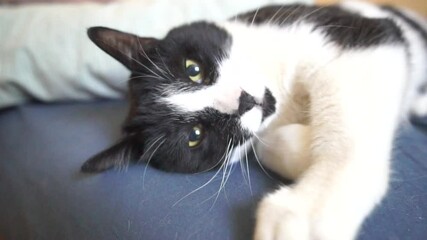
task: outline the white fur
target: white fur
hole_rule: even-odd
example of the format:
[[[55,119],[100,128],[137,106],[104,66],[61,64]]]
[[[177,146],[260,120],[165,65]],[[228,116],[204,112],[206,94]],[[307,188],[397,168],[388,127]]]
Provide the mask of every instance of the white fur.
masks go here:
[[[249,59],[252,65],[249,69],[264,73],[262,79],[249,79],[255,81],[260,81],[272,90],[278,101],[279,108],[260,132],[262,140],[258,143],[257,150],[265,165],[284,176],[298,180],[294,186],[284,187],[266,197],[261,203],[257,213],[257,224],[255,232],[255,239],[354,239],[362,222],[387,191],[389,172],[389,162],[395,128],[398,125],[401,113],[407,111],[405,99],[412,98],[411,92],[424,76],[421,65],[426,63],[425,55],[412,57],[409,65],[404,46],[385,45],[363,50],[343,50],[329,43],[320,32],[313,32],[309,24],[301,24],[278,30],[274,26],[249,27],[235,23],[231,23],[224,26],[233,36],[233,45],[231,50],[230,59],[244,59],[242,65]],[[403,26],[404,35],[412,42],[410,51],[415,52],[424,49],[416,32]],[[387,16],[384,12],[366,4],[370,17]],[[296,125],[302,118],[288,116],[299,116],[304,111],[308,112],[309,126]],[[310,97],[310,104],[295,105],[298,96],[303,96],[306,91]],[[261,52],[254,47],[260,42],[268,42]],[[234,50],[233,47],[251,49],[250,53]],[[303,89],[302,93],[294,92]]]
[[[269,196],[262,202],[258,211],[258,221],[255,238],[260,239],[354,239],[363,220],[385,193],[388,185],[389,162],[394,130],[398,122],[399,108],[407,74],[405,66],[406,56],[403,49],[392,46],[386,46],[373,49],[344,53],[307,79],[302,78],[312,97],[310,112],[311,117],[310,132],[305,132],[302,137],[293,139],[294,142],[299,139],[306,140],[305,134],[311,135],[307,143],[300,143],[293,149],[298,149],[300,145],[311,146],[302,153],[282,153],[284,157],[290,154],[303,156],[301,165],[307,169],[301,170],[301,166],[281,164],[284,176],[297,177],[301,174],[296,185],[290,188],[286,187]],[[264,151],[263,159],[270,159],[280,155],[283,148],[277,148],[275,152]],[[265,133],[277,133],[278,129],[267,129]],[[304,159],[305,154],[310,154],[311,160]],[[378,96],[378,89],[382,89],[381,97]],[[388,86],[383,89],[385,80]]]
[[[256,107],[241,116],[241,126],[259,135],[261,139],[257,144],[257,151],[264,164],[283,176],[297,180],[293,186],[283,187],[266,197],[259,206],[255,234],[257,240],[287,239],[346,240],[355,238],[363,221],[387,191],[389,175],[389,163],[395,129],[416,94],[415,90],[425,78],[427,56],[420,53],[426,51],[418,33],[408,25],[387,12],[369,4],[357,3],[346,3],[343,7],[370,17],[388,17],[396,20],[409,42],[409,58],[403,46],[394,44],[377,46],[365,49],[343,49],[329,41],[324,34],[309,23],[301,22],[285,27],[266,25],[254,26],[237,22],[227,22],[220,25],[232,35],[233,43],[229,51],[229,57],[220,62],[220,75],[215,84],[202,90],[188,93],[179,93],[168,97],[164,100],[186,111],[199,111],[206,107],[212,107],[224,113],[232,113],[238,110],[238,99],[242,91],[246,91],[257,99],[262,99],[266,88],[270,89],[277,101],[276,112],[261,123],[261,110]],[[247,148],[248,144],[238,148],[233,155],[240,154]],[[427,107],[418,106],[417,111],[425,113]],[[426,104],[426,97],[418,105]]]
[[[258,155],[262,156],[263,164],[273,171],[289,179],[297,179],[308,167],[311,164],[310,159],[309,148],[310,128],[307,126],[299,124],[291,124],[276,128],[272,131],[265,132],[259,136],[262,140],[262,142],[258,142],[256,149]]]
[[[420,116],[426,116],[427,114],[427,92],[426,94],[416,99],[415,103],[412,107],[412,111],[415,115]]]
[[[259,108],[261,107],[255,107],[250,110],[242,115],[241,118],[241,126],[246,129],[251,131],[252,132],[256,132],[259,128],[261,124],[262,120],[262,109]]]
[[[402,30],[405,39],[408,39],[410,59],[409,63],[410,67],[410,71],[407,72],[410,74],[410,81],[408,81],[405,101],[402,102],[403,107],[401,112],[406,115],[411,109],[413,113],[420,114],[427,113],[427,105],[421,106],[420,105],[424,100],[418,100],[419,104],[413,104],[419,96],[418,90],[422,83],[426,81],[427,64],[427,49],[421,35],[407,23],[394,15],[371,4],[365,2],[353,1],[346,1],[341,5],[348,10],[354,11],[370,18],[388,18],[393,19]],[[427,22],[410,10],[403,10],[404,14],[408,17],[420,24],[421,27],[427,30]]]

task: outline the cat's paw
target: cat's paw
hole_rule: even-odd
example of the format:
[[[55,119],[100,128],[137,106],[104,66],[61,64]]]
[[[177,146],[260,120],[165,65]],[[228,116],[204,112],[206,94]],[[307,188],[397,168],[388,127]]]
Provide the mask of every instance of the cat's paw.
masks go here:
[[[332,207],[325,207],[322,200],[318,199],[314,203],[313,198],[309,198],[296,194],[292,188],[284,187],[274,193],[269,195],[262,200],[257,211],[257,220],[254,239],[258,240],[349,240],[354,239],[359,224],[351,221],[352,216],[344,216],[344,211],[336,210]]]
[[[290,124],[267,131],[260,136],[261,140],[257,143],[256,152],[258,156],[262,159],[263,164],[271,170],[288,179],[295,180],[308,168],[311,163],[310,158],[310,127],[302,124]]]
[[[257,211],[257,221],[254,239],[257,240],[274,240],[278,239],[295,240],[310,240],[310,235],[308,217],[308,213],[306,207],[304,206],[304,202],[299,201],[290,188],[282,188],[278,191],[269,195],[262,200]]]

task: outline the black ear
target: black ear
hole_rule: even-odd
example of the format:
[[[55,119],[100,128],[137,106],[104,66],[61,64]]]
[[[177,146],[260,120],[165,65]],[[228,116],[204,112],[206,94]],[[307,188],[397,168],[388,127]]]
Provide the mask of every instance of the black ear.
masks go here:
[[[92,172],[99,172],[107,170],[114,167],[122,167],[127,165],[131,160],[136,160],[140,157],[140,153],[142,148],[134,136],[128,136],[123,139],[116,144],[92,157],[83,164],[80,171],[89,173]]]
[[[135,70],[138,66],[139,58],[139,54],[144,52],[151,48],[158,43],[158,40],[154,38],[142,38],[135,35],[123,32],[108,28],[102,27],[92,27],[87,30],[88,37],[100,48],[107,53],[120,62],[130,70]]]

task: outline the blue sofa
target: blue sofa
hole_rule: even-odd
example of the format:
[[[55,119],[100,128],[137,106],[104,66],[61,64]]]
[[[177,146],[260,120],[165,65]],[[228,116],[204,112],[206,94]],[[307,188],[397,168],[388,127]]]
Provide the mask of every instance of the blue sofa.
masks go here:
[[[162,172],[146,165],[134,165],[124,169],[91,175],[79,173],[80,166],[86,159],[117,140],[120,135],[119,129],[127,110],[127,103],[120,101],[101,101],[89,103],[28,104],[0,111],[0,240],[26,239],[165,239],[250,239],[255,221],[254,214],[259,199],[266,193],[285,183],[272,174],[264,173],[252,156],[249,166],[250,177],[237,165],[233,167],[226,184],[219,192],[223,175],[212,172],[188,175]],[[427,239],[427,119],[414,119],[415,124],[401,128],[397,137],[392,165],[394,169],[389,193],[382,203],[366,221],[359,235],[359,239]]]

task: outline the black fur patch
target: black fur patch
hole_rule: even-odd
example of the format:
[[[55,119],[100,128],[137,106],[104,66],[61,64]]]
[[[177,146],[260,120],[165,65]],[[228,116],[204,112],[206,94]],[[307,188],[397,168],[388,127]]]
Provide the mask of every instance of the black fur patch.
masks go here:
[[[394,43],[403,43],[404,41],[400,28],[391,20],[387,19],[369,19],[355,13],[350,12],[336,6],[312,6],[300,4],[292,4],[294,5],[272,6],[265,7],[258,10],[237,16],[238,19],[255,24],[263,24],[270,23],[285,26],[302,22],[312,23],[314,26],[314,30],[319,30],[325,33],[331,41],[345,48],[365,48],[381,44]]]
[[[262,104],[263,116],[263,120],[267,117],[273,114],[276,110],[276,100],[269,89],[266,89],[264,96],[264,99]]]
[[[387,11],[388,11],[408,24],[415,31],[421,36],[423,41],[424,41],[424,47],[427,48],[427,33],[425,29],[416,21],[412,19],[404,13],[398,9],[395,8],[391,6],[383,6],[382,8]],[[418,91],[422,94],[426,94],[427,92],[427,82],[425,82],[419,87]],[[414,53],[417,54],[419,53]]]
[[[145,103],[140,106],[141,114],[135,116],[129,121],[125,127],[126,131],[137,132],[139,139],[143,144],[144,153],[139,160],[142,162],[148,162],[152,165],[162,170],[176,172],[197,172],[212,169],[222,164],[225,160],[225,151],[231,150],[232,144],[236,144],[243,141],[249,137],[249,134],[241,131],[239,121],[240,117],[236,115],[223,114],[213,109],[206,109],[200,112],[192,113],[178,113],[177,111],[158,104],[154,106],[147,106]],[[190,148],[188,144],[191,130],[195,125],[201,125],[203,129],[203,139],[197,147]]]
[[[419,33],[422,37],[427,48],[427,33],[425,29],[417,22],[406,15],[401,11],[398,9],[391,6],[383,6],[382,8],[387,11],[388,11],[397,17],[409,24],[411,28]]]
[[[101,28],[90,29],[93,41],[105,51],[126,65],[132,72],[129,85],[130,111],[123,128],[125,136],[120,142],[90,159],[83,165],[82,170],[88,172],[94,172],[125,164],[131,161],[140,162],[147,162],[156,167],[167,171],[180,172],[198,172],[211,169],[221,165],[226,159],[226,152],[250,137],[249,133],[240,128],[240,116],[237,112],[233,114],[223,114],[216,110],[208,108],[198,112],[181,112],[162,99],[176,92],[193,91],[205,88],[214,83],[218,77],[217,62],[226,56],[232,40],[226,32],[215,25],[204,22],[198,22],[171,30],[163,40],[150,39],[150,45],[139,44],[147,39],[109,29]],[[201,66],[204,77],[202,84],[196,83],[190,80],[185,71],[185,59],[195,60]],[[189,147],[189,138],[194,126],[200,126],[203,132],[202,141],[195,147]],[[125,46],[128,42],[132,46]],[[132,55],[132,59],[125,58]],[[118,47],[120,52],[113,48]]]
[[[164,102],[158,101],[169,91],[194,91],[213,84],[218,76],[216,60],[224,58],[231,43],[231,37],[223,30],[214,25],[203,22],[198,22],[171,30],[168,34],[157,46],[147,51],[149,57],[159,66],[167,66],[173,78],[161,79],[145,76],[150,74],[149,69],[141,69],[143,72],[133,73],[129,85],[133,107],[124,128],[126,134],[138,134],[143,145],[144,153],[140,160],[163,170],[177,172],[197,172],[211,169],[221,164],[224,160],[223,156],[230,140],[241,141],[246,137],[238,128],[238,116],[222,114],[212,109],[207,109],[197,113],[180,112]],[[195,83],[188,79],[184,70],[185,58],[197,61],[202,67],[205,78],[202,85]],[[190,148],[188,144],[190,132],[194,126],[201,124],[204,134],[202,142],[196,147]],[[142,63],[149,66],[151,70],[156,70],[155,66],[150,66],[150,62],[141,58]]]
[[[243,91],[240,96],[239,98],[239,102],[238,113],[240,116],[242,115],[253,108],[257,103],[254,97],[248,94],[247,92]]]

